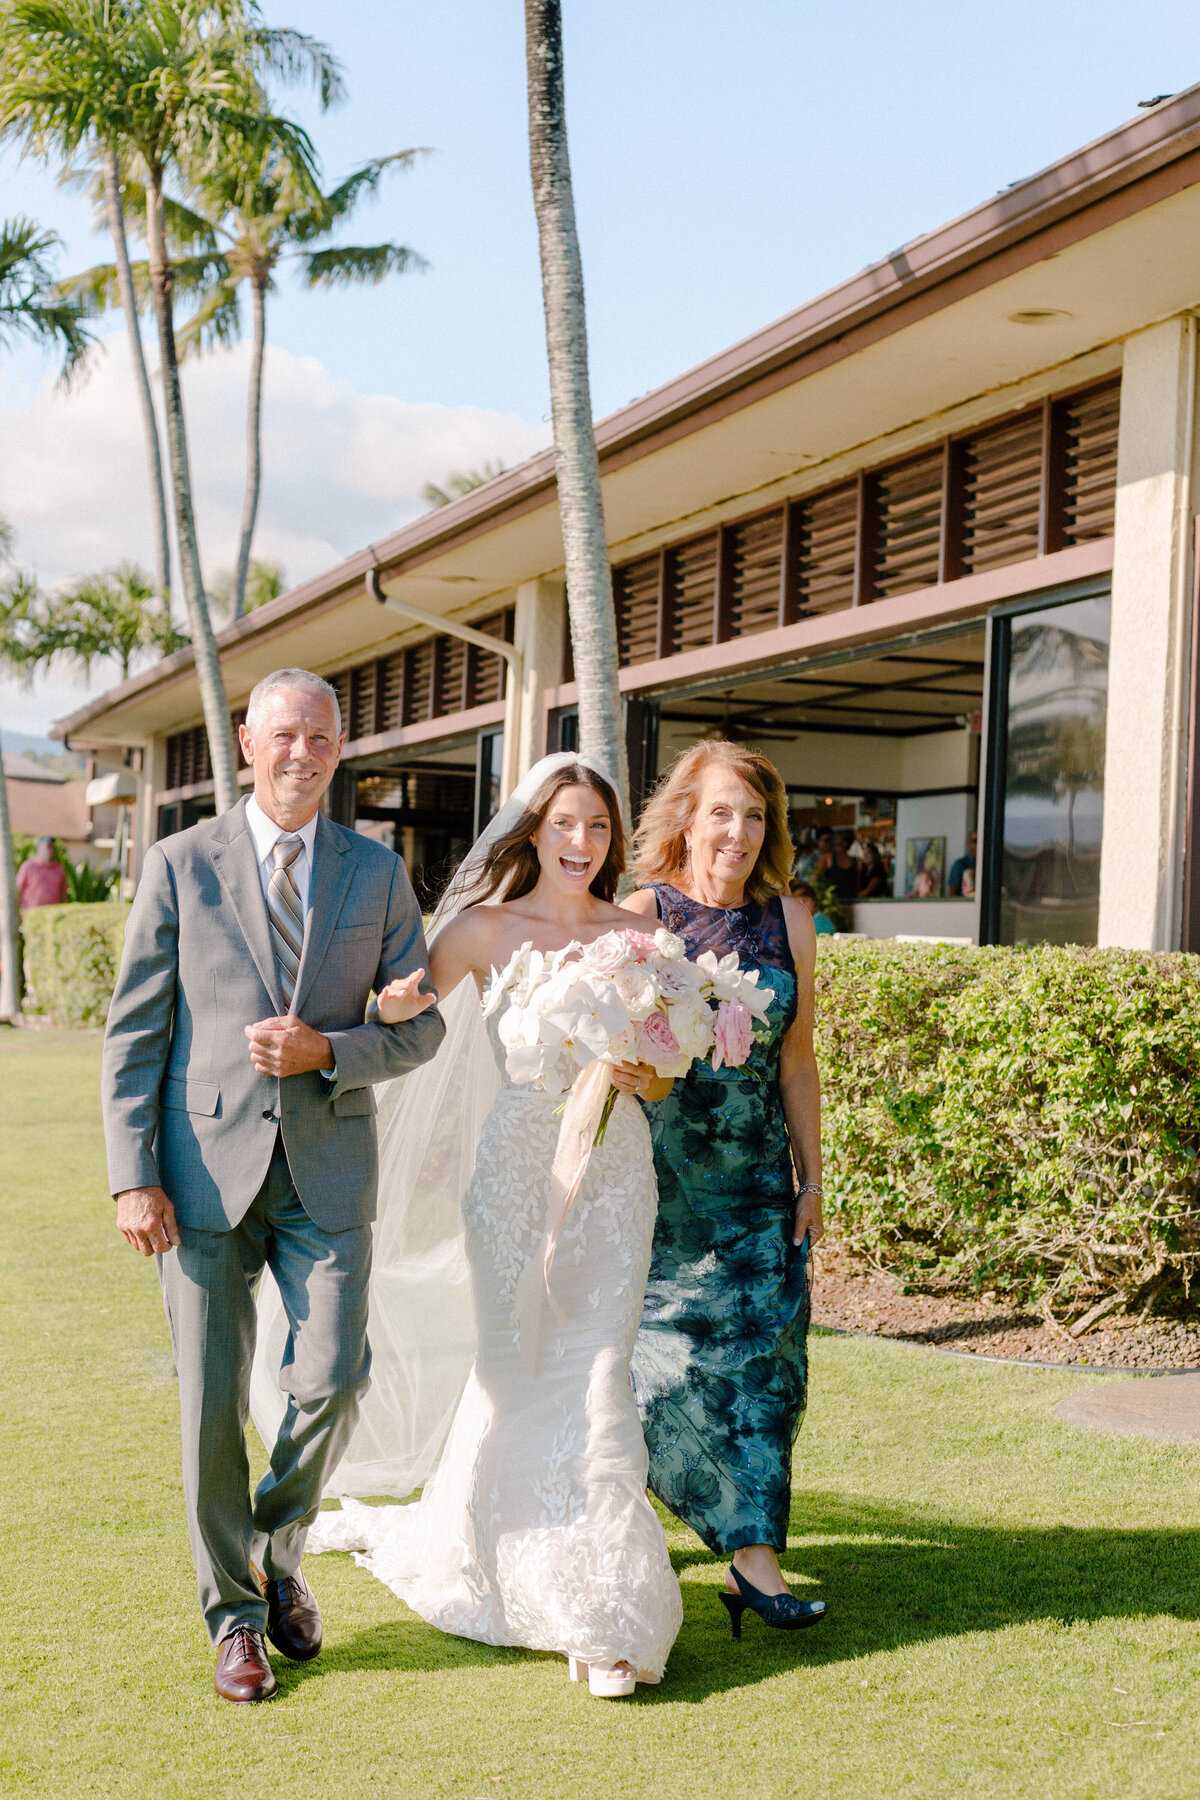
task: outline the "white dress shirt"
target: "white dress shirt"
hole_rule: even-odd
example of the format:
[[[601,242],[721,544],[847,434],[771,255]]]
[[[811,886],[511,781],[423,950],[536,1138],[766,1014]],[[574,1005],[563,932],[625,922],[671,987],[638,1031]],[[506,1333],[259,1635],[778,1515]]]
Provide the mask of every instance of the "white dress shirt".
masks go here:
[[[317,821],[317,814],[295,833],[290,833],[267,816],[252,795],[246,802],[246,819],[254,842],[263,896],[266,904],[270,879],[275,870],[274,847],[280,837],[294,835],[301,837],[303,848],[291,867],[291,874],[296,886],[304,919],[306,938],[309,926],[311,877]],[[333,1060],[319,1072],[328,1082],[335,1078],[335,1064]]]
[[[274,872],[274,847],[280,837],[294,835],[300,837],[304,848],[291,866],[291,874],[297,890],[307,933],[310,908],[309,898],[317,820],[317,814],[295,833],[290,832],[268,817],[251,794],[246,804],[246,818],[254,842],[264,902],[267,898],[270,879]]]

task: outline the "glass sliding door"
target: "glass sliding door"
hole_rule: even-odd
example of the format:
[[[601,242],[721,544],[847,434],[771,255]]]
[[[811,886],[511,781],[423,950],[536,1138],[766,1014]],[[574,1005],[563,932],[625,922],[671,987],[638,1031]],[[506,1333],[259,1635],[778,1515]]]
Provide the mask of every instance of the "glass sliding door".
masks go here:
[[[1095,943],[1097,935],[1110,619],[1110,596],[1098,595],[993,619],[983,940],[1002,943]]]

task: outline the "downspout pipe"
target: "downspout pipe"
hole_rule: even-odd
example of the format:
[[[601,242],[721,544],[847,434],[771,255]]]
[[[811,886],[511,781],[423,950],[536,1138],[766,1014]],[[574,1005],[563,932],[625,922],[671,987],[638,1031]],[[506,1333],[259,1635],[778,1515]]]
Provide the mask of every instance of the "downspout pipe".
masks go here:
[[[430,628],[434,631],[456,637],[489,653],[501,656],[509,664],[512,686],[519,692],[524,678],[524,657],[517,647],[507,641],[416,606],[385,591],[380,584],[378,566],[372,566],[366,573],[365,581],[367,592],[375,601],[410,621]]]

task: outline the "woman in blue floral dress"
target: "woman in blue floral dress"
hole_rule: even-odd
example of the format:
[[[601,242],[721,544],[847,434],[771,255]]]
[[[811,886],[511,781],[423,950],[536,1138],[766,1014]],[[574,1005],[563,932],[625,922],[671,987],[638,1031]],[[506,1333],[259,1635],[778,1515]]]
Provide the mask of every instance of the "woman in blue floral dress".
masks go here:
[[[808,909],[786,895],[792,858],[783,781],[767,758],[731,742],[704,742],[686,753],[646,807],[636,840],[634,874],[644,885],[624,904],[683,937],[689,955],[734,953],[775,996],[763,1031],[744,1067],[717,1071],[699,1062],[649,1114],[660,1200],[648,1288],[632,1373],[649,1451],[651,1489],[714,1550],[733,1556],[722,1594],[737,1637],[746,1606],[775,1626],[792,1629],[818,1622],[825,1603],[799,1601],[787,1587],[776,1554],[787,1545],[792,1450],[806,1404],[809,1252],[822,1234],[819,1087],[813,1045],[814,928]]]

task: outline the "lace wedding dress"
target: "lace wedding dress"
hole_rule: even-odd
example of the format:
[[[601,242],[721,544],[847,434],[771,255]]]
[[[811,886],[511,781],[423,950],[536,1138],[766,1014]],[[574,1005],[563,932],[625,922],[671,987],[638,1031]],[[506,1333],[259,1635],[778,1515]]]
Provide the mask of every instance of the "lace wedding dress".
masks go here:
[[[376,1507],[344,1499],[342,1511],[322,1511],[309,1532],[307,1550],[348,1550],[424,1619],[447,1632],[484,1642],[564,1653],[596,1665],[627,1661],[651,1680],[660,1677],[682,1618],[681,1599],[658,1518],[646,1496],[647,1454],[629,1377],[649,1265],[656,1201],[648,1128],[637,1101],[620,1096],[559,1237],[550,1286],[565,1323],[545,1304],[534,1369],[522,1357],[516,1310],[517,1282],[540,1247],[556,1199],[549,1176],[559,1130],[556,1097],[507,1081],[494,1017],[487,1027],[501,1075],[500,1092],[483,1125],[472,1178],[461,1202],[478,1337],[475,1361],[437,1468],[415,1504]]]

